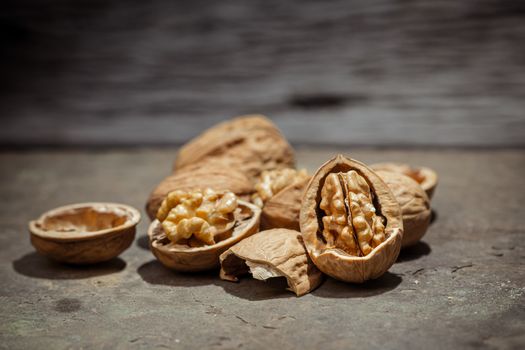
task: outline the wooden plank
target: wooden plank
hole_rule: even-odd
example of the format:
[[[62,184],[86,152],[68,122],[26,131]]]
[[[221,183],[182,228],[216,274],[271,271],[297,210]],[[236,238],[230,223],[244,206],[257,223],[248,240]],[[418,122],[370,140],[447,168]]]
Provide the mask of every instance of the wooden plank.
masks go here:
[[[16,3],[2,11],[4,53],[1,60],[2,90],[0,114],[5,122],[0,131],[0,141],[5,145],[86,145],[109,144],[123,145],[168,143],[179,144],[220,120],[243,113],[263,113],[272,117],[293,143],[357,145],[504,146],[525,146],[525,7],[522,2],[508,1],[457,2],[453,1],[393,2],[387,0],[346,2],[289,1],[285,3],[247,2],[242,1],[175,3],[163,0],[101,3],[85,1],[71,3],[55,0],[44,4],[30,1]]]

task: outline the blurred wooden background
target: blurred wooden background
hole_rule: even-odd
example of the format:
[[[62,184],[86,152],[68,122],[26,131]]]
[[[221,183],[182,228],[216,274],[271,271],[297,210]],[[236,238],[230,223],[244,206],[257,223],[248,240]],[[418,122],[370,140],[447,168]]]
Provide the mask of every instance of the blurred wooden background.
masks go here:
[[[231,116],[247,113],[264,113],[271,117],[295,144],[525,147],[525,2],[509,0],[455,1],[240,1],[152,1],[22,0],[4,1],[0,4],[1,75],[0,115],[3,122],[0,132],[0,143],[5,146],[78,145],[137,145],[180,144],[206,127]]]

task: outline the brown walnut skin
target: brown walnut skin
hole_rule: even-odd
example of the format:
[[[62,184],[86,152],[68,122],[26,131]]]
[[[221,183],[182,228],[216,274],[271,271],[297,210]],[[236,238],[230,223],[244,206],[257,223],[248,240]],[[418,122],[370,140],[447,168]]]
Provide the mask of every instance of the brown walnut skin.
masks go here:
[[[254,190],[252,182],[241,172],[235,169],[227,168],[215,164],[209,167],[203,166],[200,167],[192,166],[167,177],[154,189],[147,200],[146,211],[150,219],[154,220],[158,209],[168,193],[177,190],[187,191],[195,189],[211,188],[216,191],[223,191],[227,190],[232,192],[242,199],[248,199]]]
[[[265,230],[273,228],[284,228],[299,231],[299,216],[301,207],[301,203],[305,188],[310,179],[308,178],[299,182],[291,184],[280,191],[267,201],[264,205],[261,217],[261,228]]]
[[[174,165],[174,170],[177,171],[192,164],[205,165],[209,162],[220,161],[225,167],[238,169],[246,174],[249,178],[254,179],[264,170],[295,167],[294,151],[277,127],[266,117],[259,115],[246,115],[216,125],[195,138],[181,148]]]
[[[262,231],[244,240],[233,246],[220,256],[221,268],[220,274],[222,279],[232,281],[238,281],[238,277],[254,271],[246,264],[255,264],[258,268],[263,269],[264,276],[254,276],[264,280],[273,277],[285,277],[290,291],[294,292],[298,297],[310,292],[319,286],[323,279],[323,275],[312,262],[305,249],[300,232],[286,229],[271,229],[273,230]]]
[[[190,247],[186,245],[172,243],[167,237],[159,221],[155,219],[149,226],[148,233],[150,245],[150,249],[158,260],[167,268],[184,272],[193,272],[209,270],[219,267],[219,256],[230,247],[242,240],[258,232],[259,228],[261,211],[259,207],[247,202],[239,200],[238,203],[243,210],[249,211],[251,216],[247,219],[241,222],[239,226],[235,227],[232,236],[215,244],[199,247]]]
[[[135,209],[125,205],[113,203],[81,203],[57,208],[45,213],[37,219],[29,223],[32,244],[38,252],[56,261],[73,264],[93,264],[109,260],[117,256],[129,247],[134,240],[136,227],[140,219],[140,213]]]
[[[411,246],[419,242],[426,232],[430,223],[431,216],[430,201],[427,195],[420,185],[416,181],[409,177],[400,173],[380,170],[376,172],[390,188],[401,208],[403,223],[403,232],[402,248]]]
[[[332,277],[346,282],[361,283],[368,280],[378,278],[388,270],[396,260],[400,251],[403,233],[401,210],[394,196],[388,187],[375,172],[361,162],[338,155],[321,166],[313,176],[306,188],[303,198],[300,216],[300,227],[306,248],[314,264],[323,272]],[[365,256],[361,257],[353,256],[340,249],[327,247],[320,233],[321,213],[319,208],[321,197],[321,189],[325,179],[330,173],[345,172],[354,170],[367,181],[375,197],[375,207],[386,220],[385,227],[386,240]]]
[[[436,172],[432,169],[428,167],[418,166],[412,166],[408,164],[398,163],[387,162],[383,163],[376,163],[369,166],[375,171],[379,170],[383,170],[401,173],[414,179],[423,189],[426,193],[430,201],[432,198],[438,183],[438,176]]]

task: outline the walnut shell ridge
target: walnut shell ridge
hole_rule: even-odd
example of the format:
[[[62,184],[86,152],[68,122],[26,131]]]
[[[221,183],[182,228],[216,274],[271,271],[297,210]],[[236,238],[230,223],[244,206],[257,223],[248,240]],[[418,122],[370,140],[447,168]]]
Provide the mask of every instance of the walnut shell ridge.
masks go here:
[[[217,124],[204,132],[186,144],[180,149],[174,165],[174,170],[178,170],[197,163],[203,165],[210,161],[221,161],[225,167],[239,169],[252,179],[258,176],[262,171],[296,166],[293,149],[276,126],[267,118],[261,115],[247,115]]]
[[[308,184],[303,197],[300,215],[300,227],[306,248],[314,264],[323,272],[337,279],[348,282],[361,283],[367,280],[378,278],[390,268],[396,260],[400,251],[403,234],[403,227],[400,207],[391,191],[381,178],[372,170],[361,162],[339,155],[320,166]],[[320,227],[319,208],[322,186],[326,177],[333,172],[345,172],[354,170],[367,180],[374,194],[376,203],[375,207],[386,220],[385,228],[386,240],[376,247],[368,255],[361,257],[353,256],[340,249],[327,247],[320,234]]]

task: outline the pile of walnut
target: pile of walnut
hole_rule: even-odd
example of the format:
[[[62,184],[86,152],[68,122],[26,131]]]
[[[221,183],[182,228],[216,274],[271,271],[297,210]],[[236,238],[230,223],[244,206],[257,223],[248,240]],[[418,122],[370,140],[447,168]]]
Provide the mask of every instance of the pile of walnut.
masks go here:
[[[430,198],[437,184],[437,174],[429,168],[414,168],[404,164],[382,163],[370,166],[340,155],[326,162],[311,176],[304,170],[296,169],[293,149],[275,125],[263,116],[251,115],[236,118],[212,127],[181,148],[174,165],[174,172],[162,181],[152,192],[146,204],[146,210],[153,221],[148,231],[151,250],[161,263],[169,268],[182,271],[199,271],[221,267],[220,276],[226,280],[237,281],[239,276],[250,274],[255,278],[263,280],[284,276],[290,290],[301,296],[309,292],[322,283],[323,273],[344,281],[359,283],[379,277],[387,271],[396,260],[401,248],[416,244],[425,233],[430,223]]]

